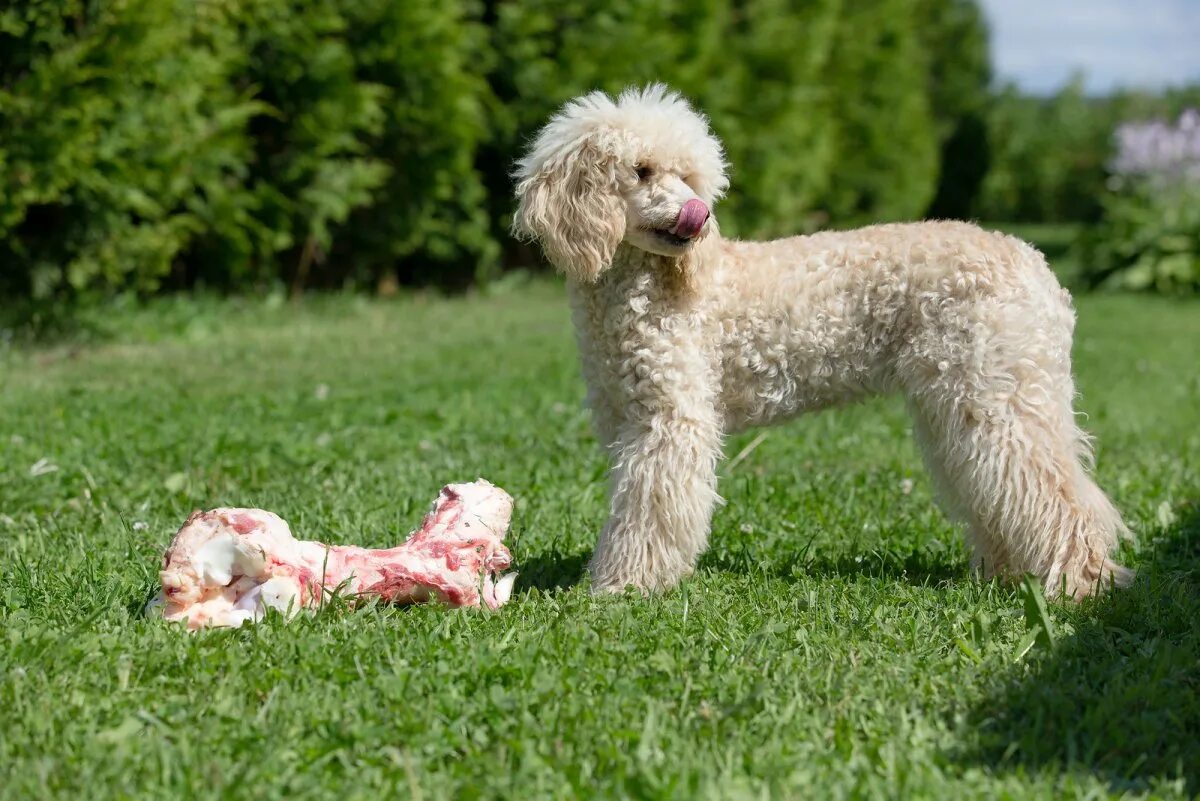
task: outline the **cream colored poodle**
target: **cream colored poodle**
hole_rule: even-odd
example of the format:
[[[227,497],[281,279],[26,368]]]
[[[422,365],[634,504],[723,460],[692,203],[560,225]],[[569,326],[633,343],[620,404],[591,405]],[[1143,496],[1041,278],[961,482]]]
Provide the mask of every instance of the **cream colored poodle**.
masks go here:
[[[1120,515],[1088,474],[1089,439],[1075,424],[1070,354],[1074,317],[1070,300],[1036,250],[1015,238],[959,222],[893,224],[756,243],[723,239],[711,210],[727,187],[723,150],[703,117],[666,86],[625,90],[616,101],[597,91],[570,102],[541,130],[517,170],[515,233],[539,242],[550,261],[566,274],[595,428],[611,454],[610,513],[589,566],[595,591],[669,588],[690,572],[707,544],[724,434],[880,393],[902,392],[912,414],[917,440],[946,511],[965,524],[977,567],[986,575],[1032,573],[1053,593],[1077,598],[1133,576],[1107,557],[1126,530]]]

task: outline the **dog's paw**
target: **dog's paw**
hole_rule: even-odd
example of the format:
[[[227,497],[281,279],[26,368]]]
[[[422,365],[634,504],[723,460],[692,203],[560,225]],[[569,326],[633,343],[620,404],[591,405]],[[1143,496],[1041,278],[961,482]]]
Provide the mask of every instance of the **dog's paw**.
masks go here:
[[[1066,600],[1081,600],[1087,597],[1096,596],[1115,589],[1126,589],[1132,585],[1136,576],[1136,571],[1120,565],[1105,557],[1098,566],[1090,565],[1078,575],[1066,575],[1059,590],[1051,594]]]

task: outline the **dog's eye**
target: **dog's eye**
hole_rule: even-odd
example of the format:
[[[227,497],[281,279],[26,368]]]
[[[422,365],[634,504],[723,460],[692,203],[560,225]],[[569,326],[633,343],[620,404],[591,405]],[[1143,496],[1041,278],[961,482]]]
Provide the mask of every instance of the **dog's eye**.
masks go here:
[[[653,175],[653,170],[651,167],[643,165],[637,165],[635,168],[636,173],[639,181],[644,181]]]

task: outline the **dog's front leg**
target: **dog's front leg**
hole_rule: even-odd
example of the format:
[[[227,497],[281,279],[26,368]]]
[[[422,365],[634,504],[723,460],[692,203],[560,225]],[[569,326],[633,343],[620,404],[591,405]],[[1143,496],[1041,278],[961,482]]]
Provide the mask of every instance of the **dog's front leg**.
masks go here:
[[[627,395],[623,419],[612,451],[613,465],[610,477],[611,514],[602,531],[589,567],[593,591],[620,591],[629,585],[647,591],[669,588],[691,572],[707,541],[713,508],[717,500],[716,467],[721,451],[721,424],[714,402],[714,383],[707,360],[687,347],[648,357],[646,349],[625,362],[621,383]]]

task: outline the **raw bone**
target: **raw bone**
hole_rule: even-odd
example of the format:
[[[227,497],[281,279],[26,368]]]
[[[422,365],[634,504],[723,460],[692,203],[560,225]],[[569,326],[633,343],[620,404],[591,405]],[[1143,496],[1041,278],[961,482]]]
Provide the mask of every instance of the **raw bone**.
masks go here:
[[[273,513],[258,509],[221,508],[192,514],[174,538],[165,555],[161,572],[162,592],[146,607],[148,612],[160,610],[167,620],[186,620],[190,630],[211,626],[236,626],[261,619],[268,607],[289,614],[303,607],[318,606],[324,592],[343,587],[347,593],[377,596],[389,602],[404,603],[437,599],[453,606],[500,606],[509,600],[516,574],[496,575],[511,565],[511,556],[502,541],[510,520],[513,501],[507,493],[482,479],[473,483],[448,485],[441,490],[433,509],[405,543],[393,549],[373,550],[350,546],[331,546],[294,539],[286,522]]]

